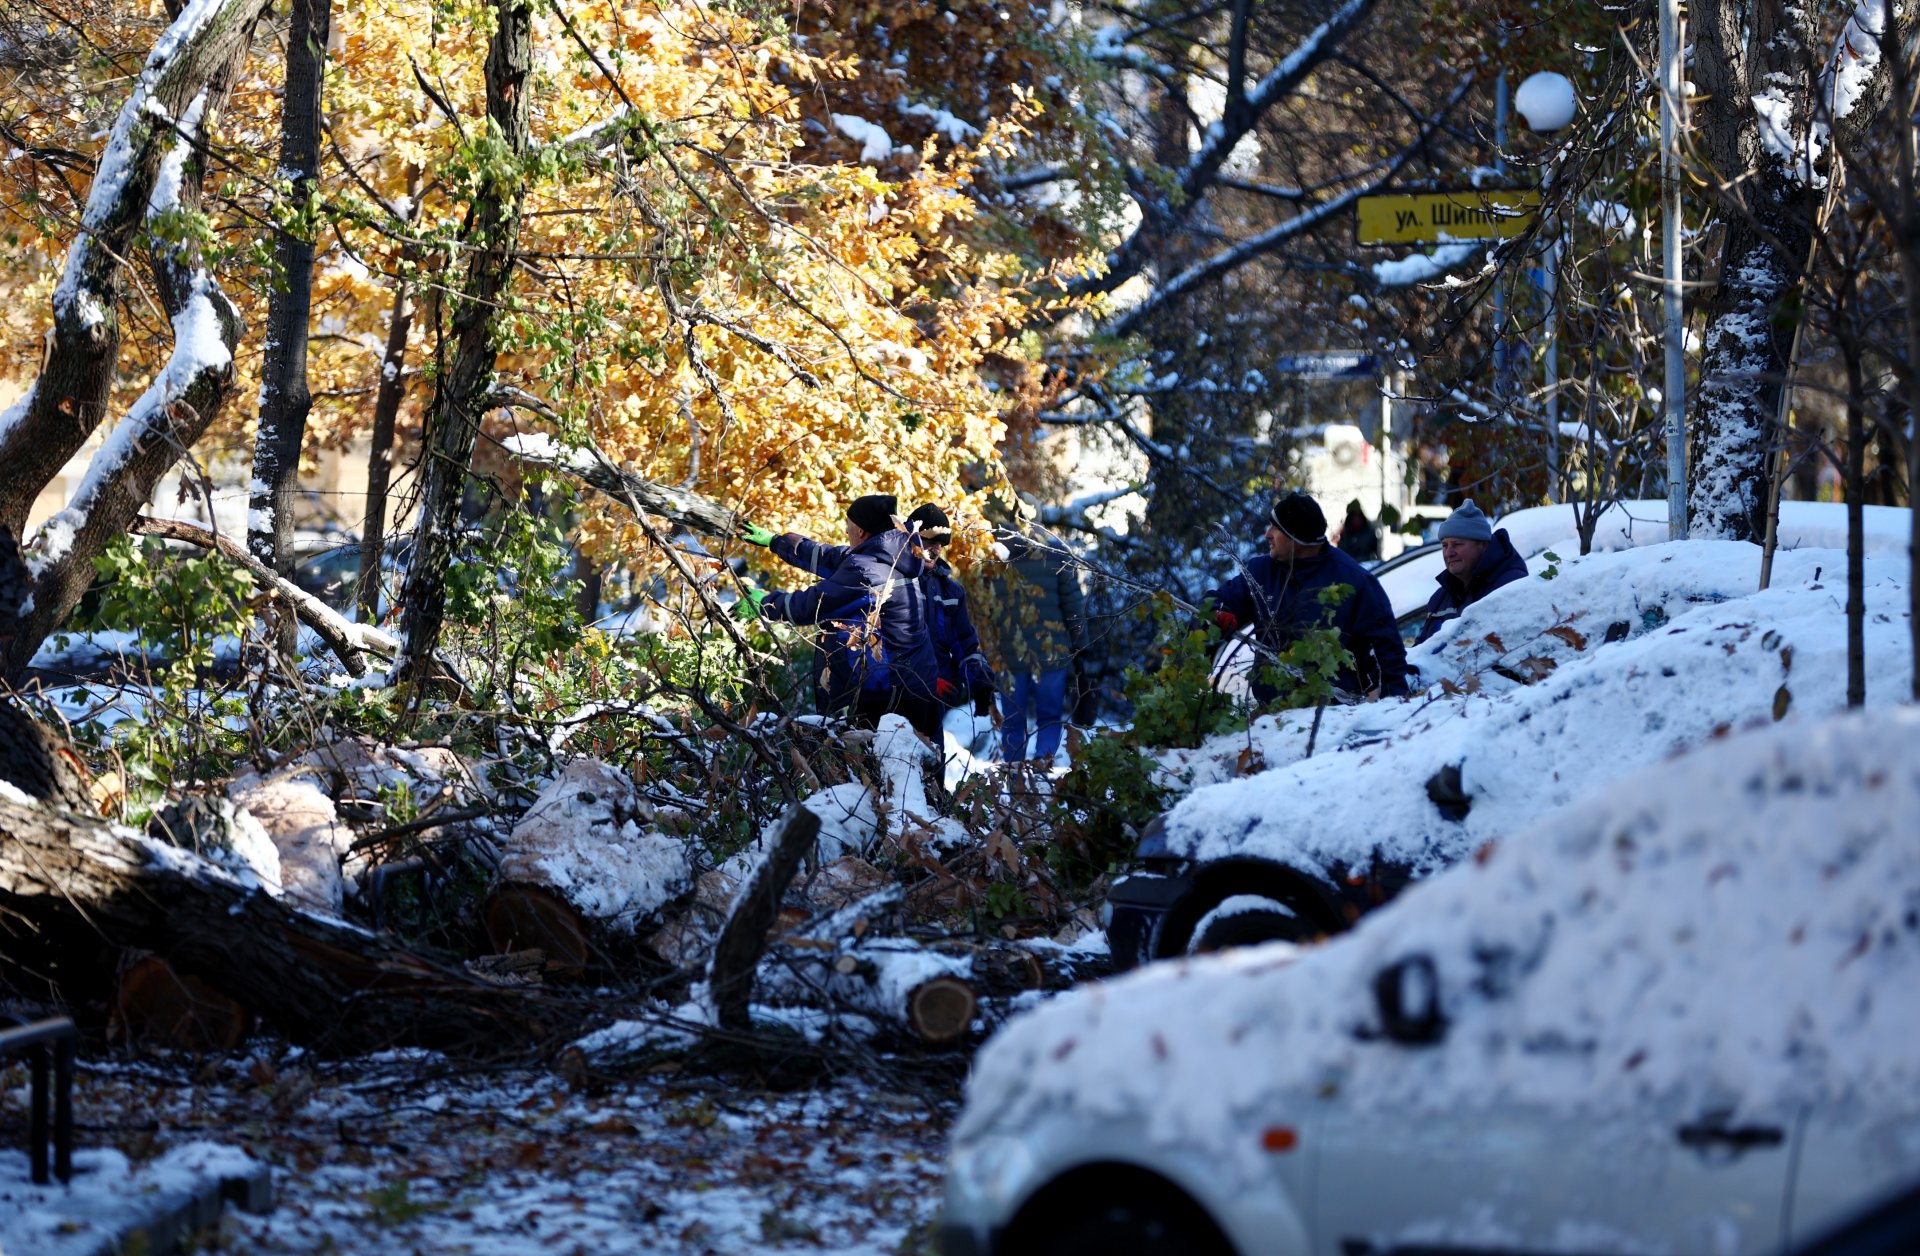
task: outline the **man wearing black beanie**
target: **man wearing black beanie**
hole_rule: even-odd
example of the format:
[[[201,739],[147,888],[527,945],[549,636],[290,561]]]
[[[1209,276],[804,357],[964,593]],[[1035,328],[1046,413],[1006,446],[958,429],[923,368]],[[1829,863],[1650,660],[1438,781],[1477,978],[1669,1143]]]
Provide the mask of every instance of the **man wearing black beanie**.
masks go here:
[[[1296,490],[1279,497],[1270,509],[1266,554],[1249,559],[1240,573],[1208,594],[1215,622],[1228,637],[1251,623],[1260,646],[1276,654],[1313,628],[1328,626],[1338,629],[1342,646],[1354,656],[1354,665],[1335,676],[1335,686],[1355,695],[1377,691],[1385,697],[1408,693],[1404,648],[1389,601],[1378,581],[1358,562],[1327,543],[1325,515],[1313,498]],[[1348,585],[1353,592],[1335,607],[1320,602],[1321,591],[1333,585]],[[1278,696],[1278,690],[1260,678],[1256,666],[1253,693],[1263,704]]]
[[[842,714],[871,727],[883,713],[899,712],[920,732],[939,744],[943,709],[936,699],[938,669],[919,580],[926,564],[898,520],[895,496],[872,493],[855,499],[846,513],[847,545],[831,547],[794,533],[766,536],[764,543],[783,562],[823,578],[811,587],[794,592],[758,593],[741,601],[750,609],[741,614],[817,628],[814,670],[817,709],[824,714]]]

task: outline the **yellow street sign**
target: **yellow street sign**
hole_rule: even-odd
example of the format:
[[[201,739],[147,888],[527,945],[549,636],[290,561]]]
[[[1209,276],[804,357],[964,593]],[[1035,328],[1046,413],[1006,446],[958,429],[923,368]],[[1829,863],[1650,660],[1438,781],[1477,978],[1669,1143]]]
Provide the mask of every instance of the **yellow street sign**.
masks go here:
[[[1541,201],[1538,191],[1511,189],[1487,189],[1421,194],[1382,195],[1358,198],[1357,207],[1357,243],[1364,245],[1505,239],[1516,236],[1530,226]]]

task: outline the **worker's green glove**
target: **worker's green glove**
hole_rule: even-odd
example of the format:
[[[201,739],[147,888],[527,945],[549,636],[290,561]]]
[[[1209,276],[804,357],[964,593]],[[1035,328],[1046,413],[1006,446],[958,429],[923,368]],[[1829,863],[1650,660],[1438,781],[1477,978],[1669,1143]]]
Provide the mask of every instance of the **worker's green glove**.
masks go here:
[[[731,606],[730,613],[735,619],[745,623],[759,619],[761,614],[761,603],[769,596],[766,590],[750,587]]]
[[[747,543],[762,547],[769,547],[775,539],[774,533],[749,522],[742,521],[739,525],[740,535]]]

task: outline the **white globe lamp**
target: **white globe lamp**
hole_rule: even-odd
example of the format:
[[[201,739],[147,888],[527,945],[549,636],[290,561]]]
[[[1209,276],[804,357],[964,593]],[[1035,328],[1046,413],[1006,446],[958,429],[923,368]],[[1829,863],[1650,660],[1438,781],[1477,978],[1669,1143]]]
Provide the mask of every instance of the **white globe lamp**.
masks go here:
[[[1573,84],[1566,76],[1556,72],[1544,71],[1531,75],[1521,83],[1514,96],[1514,107],[1521,114],[1530,130],[1539,133],[1550,133],[1563,129],[1571,123],[1576,113],[1576,96]]]

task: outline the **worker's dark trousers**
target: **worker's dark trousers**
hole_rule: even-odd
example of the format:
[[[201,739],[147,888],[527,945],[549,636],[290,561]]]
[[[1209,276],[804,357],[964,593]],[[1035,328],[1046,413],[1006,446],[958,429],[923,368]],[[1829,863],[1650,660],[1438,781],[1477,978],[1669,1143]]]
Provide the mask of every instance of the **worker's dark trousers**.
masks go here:
[[[942,742],[942,708],[936,699],[913,694],[896,688],[880,694],[862,694],[855,702],[850,714],[850,722],[863,727],[875,727],[881,715],[895,712],[906,718],[913,727],[937,746]]]

